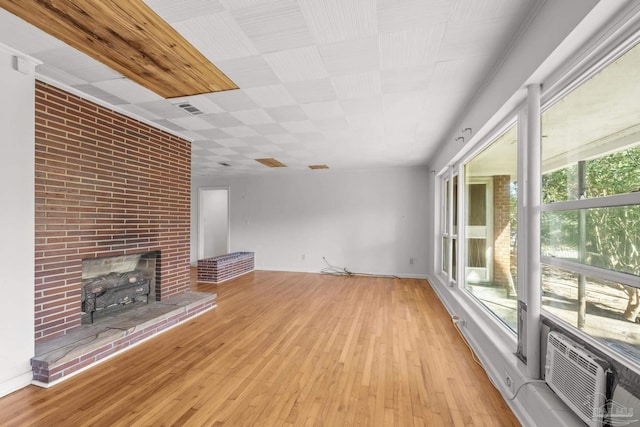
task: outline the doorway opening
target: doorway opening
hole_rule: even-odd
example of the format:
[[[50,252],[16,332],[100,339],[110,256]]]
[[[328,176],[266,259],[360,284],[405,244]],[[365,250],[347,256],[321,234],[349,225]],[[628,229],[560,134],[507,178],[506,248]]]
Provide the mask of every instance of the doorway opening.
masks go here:
[[[198,259],[204,259],[226,254],[229,252],[229,236],[230,232],[229,209],[229,187],[216,187],[214,188],[203,188],[199,189],[199,208]]]

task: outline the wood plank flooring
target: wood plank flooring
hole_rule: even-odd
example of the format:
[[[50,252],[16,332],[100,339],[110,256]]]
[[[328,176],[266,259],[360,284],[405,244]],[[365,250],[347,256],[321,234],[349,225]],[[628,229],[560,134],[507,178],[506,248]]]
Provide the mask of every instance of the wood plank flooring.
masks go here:
[[[468,350],[430,286],[425,280],[335,276],[315,274],[256,271],[219,285],[196,285],[196,290],[218,292],[218,307],[196,318],[47,390],[32,385],[0,399],[0,426],[158,426],[163,425],[224,426],[519,426],[518,422]]]

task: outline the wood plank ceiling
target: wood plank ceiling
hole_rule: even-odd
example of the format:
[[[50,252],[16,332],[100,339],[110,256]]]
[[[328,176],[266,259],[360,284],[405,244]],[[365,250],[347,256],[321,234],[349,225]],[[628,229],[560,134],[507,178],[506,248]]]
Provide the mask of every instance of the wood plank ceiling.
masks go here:
[[[165,98],[173,98],[234,89],[238,88],[232,81],[141,0],[0,0],[0,6],[42,30],[114,69],[123,75]]]

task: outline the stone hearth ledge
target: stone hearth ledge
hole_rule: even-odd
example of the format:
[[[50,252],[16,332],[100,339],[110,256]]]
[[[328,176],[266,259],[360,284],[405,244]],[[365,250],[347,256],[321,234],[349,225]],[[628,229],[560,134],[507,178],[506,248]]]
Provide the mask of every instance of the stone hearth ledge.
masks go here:
[[[81,325],[77,330],[60,337],[36,344],[35,357],[31,359],[33,378],[32,384],[47,388],[124,351],[155,335],[209,310],[216,306],[216,294],[190,291],[170,298],[164,301],[133,307],[120,313],[117,318],[113,315],[99,319],[90,325]]]

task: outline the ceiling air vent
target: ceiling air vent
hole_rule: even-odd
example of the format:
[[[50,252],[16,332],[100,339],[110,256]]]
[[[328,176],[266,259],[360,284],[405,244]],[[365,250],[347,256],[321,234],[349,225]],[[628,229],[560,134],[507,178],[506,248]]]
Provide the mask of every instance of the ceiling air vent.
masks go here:
[[[274,168],[277,167],[286,167],[286,165],[277,160],[273,158],[264,158],[260,159],[254,159],[258,162],[266,166]]]
[[[188,113],[192,115],[199,115],[204,114],[203,112],[194,106],[189,103],[179,103],[181,104],[177,104],[177,106]]]

